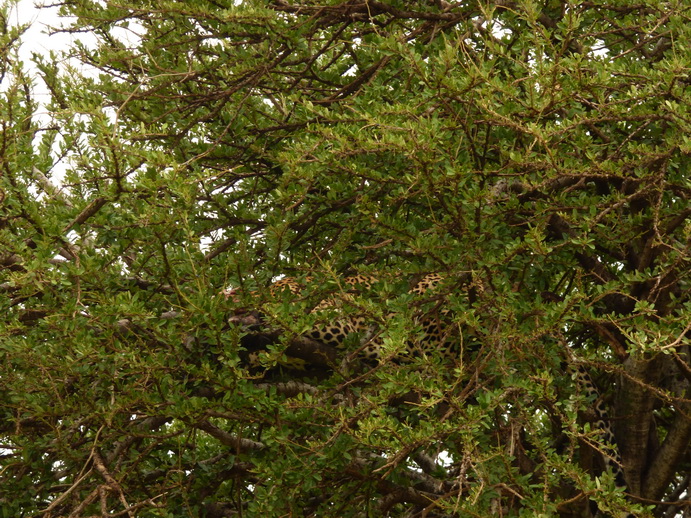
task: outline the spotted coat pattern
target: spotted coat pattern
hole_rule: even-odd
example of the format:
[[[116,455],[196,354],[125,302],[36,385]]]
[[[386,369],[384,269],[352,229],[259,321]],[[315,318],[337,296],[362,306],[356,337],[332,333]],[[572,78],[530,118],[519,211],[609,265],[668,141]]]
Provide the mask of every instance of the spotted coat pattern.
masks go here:
[[[321,301],[310,311],[314,314],[333,312],[337,315],[326,323],[317,325],[305,333],[305,337],[330,347],[342,347],[351,336],[356,336],[360,344],[359,354],[366,360],[379,360],[382,356],[383,337],[380,328],[364,315],[351,315],[340,317],[337,313],[346,312],[345,306],[357,306],[357,297],[367,293],[378,281],[377,277],[366,275],[354,275],[339,280],[339,291]],[[428,314],[422,312],[414,318],[421,330],[419,336],[408,344],[409,350],[424,354],[439,352],[446,356],[452,356],[457,337],[449,329],[453,328],[449,324],[451,316],[447,310],[439,308],[437,303]],[[271,297],[279,298],[287,291],[296,296],[303,292],[303,287],[314,280],[308,276],[303,282],[291,277],[287,277],[274,282],[268,290]],[[421,300],[432,292],[444,279],[442,275],[434,273],[426,275],[410,289],[409,293],[415,296],[416,300]],[[256,325],[261,323],[260,312],[238,309],[230,321],[247,325]],[[228,291],[225,296],[239,302],[239,297],[235,291]],[[393,318],[393,313],[386,318]]]

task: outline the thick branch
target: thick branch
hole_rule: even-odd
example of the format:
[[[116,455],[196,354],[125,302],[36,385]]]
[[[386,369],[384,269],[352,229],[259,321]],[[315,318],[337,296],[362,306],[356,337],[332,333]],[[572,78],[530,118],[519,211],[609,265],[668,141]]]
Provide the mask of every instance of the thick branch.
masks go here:
[[[643,481],[641,496],[653,500],[658,500],[662,497],[670,482],[675,475],[680,462],[687,454],[691,440],[691,404],[678,405],[676,415],[666,437],[651,463]],[[691,397],[691,389],[687,393],[687,399]]]
[[[641,484],[649,458],[641,453],[647,451],[651,435],[655,433],[652,414],[655,398],[655,393],[649,389],[649,385],[656,385],[660,376],[661,364],[660,358],[649,360],[639,360],[630,357],[624,364],[628,376],[623,380],[617,403],[618,415],[624,418],[619,423],[619,437],[627,439],[619,445],[624,460],[626,477],[629,488],[634,494],[641,494]]]
[[[238,437],[225,431],[206,421],[202,421],[194,426],[204,431],[216,439],[224,445],[233,449],[236,454],[246,451],[256,451],[264,449],[265,445],[262,443],[248,439]]]

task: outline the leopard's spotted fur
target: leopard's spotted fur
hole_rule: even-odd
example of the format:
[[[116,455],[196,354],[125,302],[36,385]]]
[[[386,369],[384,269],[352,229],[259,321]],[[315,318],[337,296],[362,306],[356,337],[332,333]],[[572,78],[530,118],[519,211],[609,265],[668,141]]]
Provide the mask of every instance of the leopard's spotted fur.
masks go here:
[[[342,347],[350,336],[357,336],[361,346],[359,350],[361,356],[368,360],[380,360],[382,356],[382,335],[379,328],[363,315],[337,316],[324,324],[319,324],[305,333],[305,337],[330,347]],[[450,316],[447,310],[438,308],[436,304],[429,313],[420,312],[416,319],[421,331],[416,340],[412,340],[409,344],[410,351],[426,354],[438,351],[447,356],[453,353],[454,334],[449,332],[448,320]],[[378,281],[377,277],[366,275],[354,275],[339,280],[338,292],[320,301],[311,311],[314,314],[347,312],[345,306],[357,305],[357,295],[366,295]],[[295,278],[287,277],[274,282],[268,290],[271,297],[278,298],[287,292],[296,296],[302,294],[304,286],[310,284],[313,279],[309,276],[302,282]],[[409,293],[421,299],[436,288],[443,279],[442,275],[434,273],[426,275],[410,289]],[[246,325],[256,325],[261,323],[261,316],[256,310],[248,311],[240,308],[229,321]],[[226,297],[239,302],[236,291],[225,292]],[[393,318],[392,313],[387,318]]]

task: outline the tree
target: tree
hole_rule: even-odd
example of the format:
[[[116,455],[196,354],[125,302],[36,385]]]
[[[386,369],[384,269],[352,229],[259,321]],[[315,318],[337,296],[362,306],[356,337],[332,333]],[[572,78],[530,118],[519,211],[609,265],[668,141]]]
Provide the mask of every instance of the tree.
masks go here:
[[[4,516],[588,516],[592,513],[679,516],[689,511],[691,413],[689,172],[691,25],[685,1],[597,2],[330,0],[105,2],[64,0],[60,13],[73,17],[67,30],[96,36],[97,45],[75,45],[68,53],[83,65],[69,69],[65,56],[36,57],[41,79],[51,90],[50,125],[38,121],[30,81],[13,55],[19,32],[4,25],[0,238],[2,441],[0,500]],[[362,314],[383,341],[384,359],[371,364],[354,353],[366,337],[355,336],[340,350],[304,337],[308,328]],[[413,352],[425,314],[441,315],[457,344],[451,362],[436,351]],[[407,293],[414,282],[431,271],[443,274],[439,286],[420,297]],[[299,295],[268,290],[272,280],[288,275],[306,286]],[[343,277],[368,274],[379,279],[366,293],[343,288]],[[584,371],[598,388],[597,402],[578,380]],[[320,300],[337,300],[325,313],[309,312]],[[261,368],[248,360],[251,347],[258,348]],[[302,358],[306,370],[296,369],[289,356]],[[612,425],[615,445],[602,430]],[[625,482],[617,480],[620,454]]]

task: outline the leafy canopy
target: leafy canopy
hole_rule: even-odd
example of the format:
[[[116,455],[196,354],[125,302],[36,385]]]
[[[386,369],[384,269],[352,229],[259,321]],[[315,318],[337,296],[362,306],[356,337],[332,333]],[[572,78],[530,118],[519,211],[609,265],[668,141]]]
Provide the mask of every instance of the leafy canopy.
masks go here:
[[[22,30],[2,20],[0,198],[1,419],[0,508],[4,516],[587,516],[594,505],[611,516],[624,511],[670,517],[688,505],[691,425],[689,338],[691,30],[688,4],[682,0],[568,2],[517,0],[495,2],[295,0],[63,1],[64,31],[96,37],[61,54],[34,58],[39,77],[29,76],[16,54]],[[340,352],[299,338],[311,326],[353,313],[366,316],[383,338],[386,359],[374,365],[357,360],[357,336]],[[567,363],[589,369],[610,412],[627,485],[616,484],[593,398],[580,390]],[[420,314],[442,315],[457,343],[453,362],[432,351],[404,354],[420,335]],[[322,315],[308,312],[320,299],[345,291],[341,278],[354,273],[378,277],[372,290],[341,296],[341,308]],[[300,296],[271,296],[267,285],[286,274],[308,285]],[[444,274],[441,285],[423,297],[407,294],[413,283],[429,271]],[[240,307],[262,313],[259,331],[232,323]],[[47,123],[32,92],[38,81],[51,91]],[[262,368],[251,367],[247,355],[258,342]],[[300,355],[308,370],[298,372],[286,359]]]

